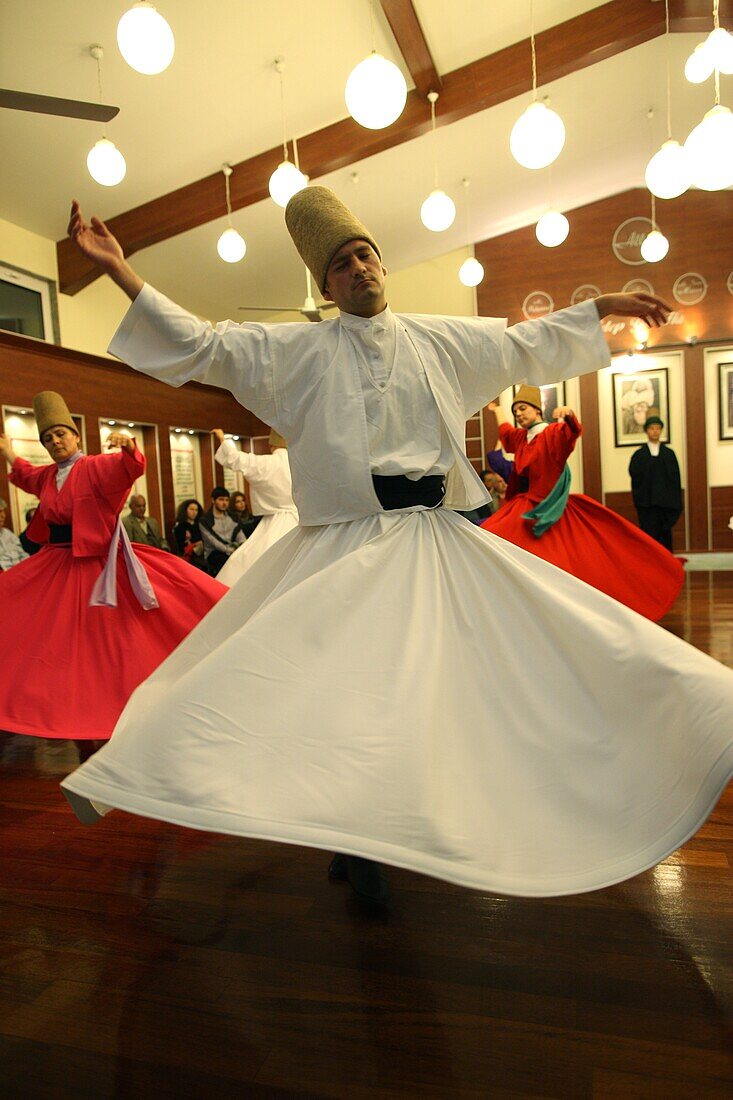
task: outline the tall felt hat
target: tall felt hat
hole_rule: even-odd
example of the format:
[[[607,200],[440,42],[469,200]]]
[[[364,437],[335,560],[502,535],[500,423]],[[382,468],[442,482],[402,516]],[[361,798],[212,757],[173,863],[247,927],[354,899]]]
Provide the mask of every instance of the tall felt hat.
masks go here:
[[[268,443],[273,449],[280,448],[287,448],[287,442],[274,428],[270,431]]]
[[[314,184],[299,191],[289,200],[285,212],[286,225],[300,256],[309,269],[322,293],[325,287],[327,270],[334,255],[343,245],[353,240],[366,240],[381,259],[381,252],[374,238],[360,221],[328,187]]]
[[[539,387],[522,384],[519,388],[512,401],[511,407],[513,412],[515,406],[519,403],[525,403],[541,411],[542,407],[541,395]]]
[[[33,408],[40,438],[42,438],[45,431],[52,427],[63,426],[68,428],[78,435],[78,430],[69,411],[65,401],[61,395],[53,391],[41,391],[33,397]]]

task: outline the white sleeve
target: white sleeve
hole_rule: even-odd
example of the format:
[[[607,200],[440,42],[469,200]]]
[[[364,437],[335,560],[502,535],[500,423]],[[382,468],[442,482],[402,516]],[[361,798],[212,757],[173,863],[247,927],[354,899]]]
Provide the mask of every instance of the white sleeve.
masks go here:
[[[193,379],[229,390],[241,404],[270,425],[275,421],[273,371],[273,334],[267,326],[256,324],[237,324],[227,321],[212,325],[187,312],[146,283],[123,319],[109,346],[109,352],[139,371],[176,387]]]
[[[237,448],[232,440],[225,439],[215,454],[215,459],[219,464],[242,474],[246,479],[254,484],[268,481],[273,473],[273,455],[259,455],[242,451]]]
[[[552,313],[540,319],[522,322],[507,329],[504,334],[502,350],[502,375],[496,393],[511,385],[523,382],[537,386],[558,382],[607,367],[610,363],[610,354],[601,326],[597,308],[593,299]]]

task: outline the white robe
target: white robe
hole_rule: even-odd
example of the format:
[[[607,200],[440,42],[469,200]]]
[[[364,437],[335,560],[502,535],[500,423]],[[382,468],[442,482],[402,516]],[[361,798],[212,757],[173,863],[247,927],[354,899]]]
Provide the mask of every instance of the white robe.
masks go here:
[[[216,452],[215,458],[220,464],[243,474],[249,483],[252,514],[263,516],[252,534],[230,557],[218,574],[216,579],[231,588],[269,548],[298,524],[298,514],[292,498],[292,485],[287,450],[281,446],[271,454],[259,455],[240,451],[231,440],[225,440]]]
[[[384,512],[367,493],[360,463],[368,448],[366,428],[344,449],[355,403],[348,347],[333,333],[322,337],[345,356],[325,373],[311,356],[310,372],[300,372],[301,406],[288,406],[293,430],[302,424],[301,455],[315,443],[305,424],[311,414],[323,431],[319,470],[293,465],[294,487],[310,514],[341,506],[342,521],[301,526],[282,537],[132,696],[109,743],[62,784],[77,812],[85,814],[89,800],[191,827],[320,847],[372,858],[480,889],[535,896],[580,892],[609,885],[650,867],[684,842],[701,825],[733,770],[733,672],[570,575],[465,521],[447,508]],[[439,410],[429,454],[441,454],[444,431],[455,451],[456,424],[447,393],[459,378],[465,411],[478,391],[530,377],[548,381],[574,357],[578,369],[596,369],[607,355],[586,303],[555,322],[533,322],[517,343],[509,332],[494,346],[499,363],[475,327],[436,319],[404,330],[426,336],[419,373],[412,362],[415,401],[425,400],[424,378]],[[134,366],[182,382],[210,337],[193,318],[171,334],[169,305],[163,306],[159,325],[151,307],[142,330],[155,343],[154,353],[137,350]],[[229,370],[235,392],[249,369],[246,353],[237,372],[237,331],[227,328],[196,366],[197,374],[219,382]],[[462,368],[439,379],[440,355],[428,366],[423,359],[431,339],[453,350],[465,336]],[[278,384],[252,393],[270,395],[272,413],[291,380],[280,367]],[[270,358],[280,352],[278,333],[268,335]],[[460,464],[463,490],[471,484]]]

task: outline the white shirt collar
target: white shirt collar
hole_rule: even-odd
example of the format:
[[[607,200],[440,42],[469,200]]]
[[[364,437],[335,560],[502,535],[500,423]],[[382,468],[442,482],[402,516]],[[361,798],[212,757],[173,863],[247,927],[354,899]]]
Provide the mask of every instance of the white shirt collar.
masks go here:
[[[542,433],[550,425],[546,422],[542,421],[535,424],[527,431],[527,441],[530,442],[538,435]]]
[[[390,329],[395,325],[395,317],[388,305],[383,311],[372,317],[362,317],[341,311],[339,317],[341,325],[351,331],[364,331],[376,333]]]

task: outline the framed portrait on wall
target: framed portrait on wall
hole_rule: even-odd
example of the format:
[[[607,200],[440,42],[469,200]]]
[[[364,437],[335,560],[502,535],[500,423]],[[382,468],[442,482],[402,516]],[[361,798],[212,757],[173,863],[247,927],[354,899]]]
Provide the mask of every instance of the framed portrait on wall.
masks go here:
[[[665,424],[660,437],[665,444],[670,441],[668,385],[668,369],[662,368],[632,373],[615,373],[611,376],[613,388],[614,428],[615,447],[638,446],[646,441],[644,423],[649,415],[659,415]]]
[[[719,364],[719,440],[733,440],[733,362]]]
[[[553,421],[553,413],[555,409],[566,404],[565,387],[565,382],[549,384],[540,387],[543,420],[549,423]],[[513,398],[521,387],[518,386],[513,386]]]

